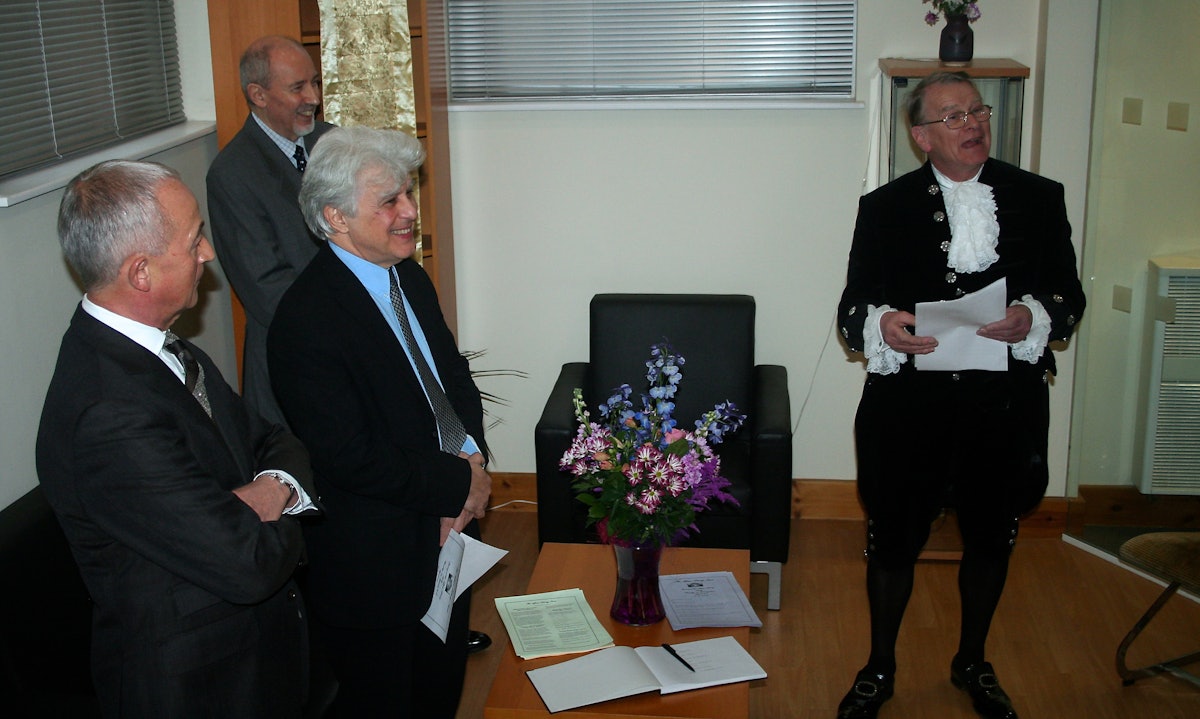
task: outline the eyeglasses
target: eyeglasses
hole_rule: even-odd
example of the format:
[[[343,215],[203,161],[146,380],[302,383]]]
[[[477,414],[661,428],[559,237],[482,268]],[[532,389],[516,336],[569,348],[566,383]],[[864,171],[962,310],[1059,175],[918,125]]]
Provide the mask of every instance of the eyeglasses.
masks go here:
[[[926,122],[918,123],[914,126],[920,126],[933,124],[939,122],[944,123],[948,129],[953,130],[961,129],[967,125],[967,116],[973,116],[977,122],[982,123],[988,121],[992,115],[993,109],[990,105],[980,105],[968,111],[962,111],[949,114],[939,119]]]

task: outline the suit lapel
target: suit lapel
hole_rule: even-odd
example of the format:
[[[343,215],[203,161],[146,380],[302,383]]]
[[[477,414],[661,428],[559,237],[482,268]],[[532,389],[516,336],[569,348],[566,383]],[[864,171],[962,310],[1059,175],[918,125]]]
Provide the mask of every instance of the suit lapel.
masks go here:
[[[362,354],[367,358],[375,358],[372,362],[383,365],[385,372],[397,373],[404,378],[410,389],[424,399],[424,390],[399,340],[362,284],[325,243],[314,260],[314,267],[328,278],[326,283],[346,322],[356,327],[363,346],[370,349]]]
[[[262,158],[263,167],[269,168],[271,177],[277,184],[277,191],[279,197],[297,197],[300,189],[302,174],[298,172],[291,161],[262,129],[251,114],[247,116],[244,126]]]
[[[196,447],[196,455],[205,462],[221,461],[222,457],[242,470],[246,448],[237,439],[236,429],[232,424],[233,408],[229,407],[225,391],[215,391],[214,384],[222,381],[219,373],[206,354],[192,347],[197,359],[205,364],[206,380],[215,416],[210,419],[201,406],[163,361],[133,341],[89,315],[79,307],[71,324],[79,333],[81,340],[93,346],[99,354],[105,356],[131,378],[131,382],[143,387],[149,395],[163,398],[189,427],[189,436],[199,437],[207,444],[203,451]]]

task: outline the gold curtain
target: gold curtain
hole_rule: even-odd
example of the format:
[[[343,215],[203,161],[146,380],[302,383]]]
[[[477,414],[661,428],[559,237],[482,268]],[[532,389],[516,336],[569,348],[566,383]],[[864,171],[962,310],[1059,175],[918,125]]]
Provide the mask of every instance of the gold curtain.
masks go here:
[[[331,123],[347,126],[361,125],[383,129],[400,130],[416,138],[416,117],[412,49],[407,0],[319,0],[321,32],[321,64],[324,116]],[[414,257],[420,261],[422,254],[419,244]]]
[[[319,0],[321,19],[321,57],[325,116],[331,122],[341,125],[365,125],[378,128],[400,130],[416,137],[415,108],[411,45],[407,3],[403,0]]]

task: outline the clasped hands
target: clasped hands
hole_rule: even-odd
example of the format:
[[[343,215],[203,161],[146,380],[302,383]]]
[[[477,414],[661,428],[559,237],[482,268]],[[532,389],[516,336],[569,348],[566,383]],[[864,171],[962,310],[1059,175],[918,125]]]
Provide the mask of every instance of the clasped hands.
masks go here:
[[[479,519],[484,518],[491,493],[491,478],[484,467],[484,457],[478,452],[470,455],[460,451],[459,456],[469,462],[471,467],[471,484],[468,495],[462,511],[457,517],[442,517],[441,522],[441,528],[439,546],[443,545],[448,537],[451,529],[461,533],[472,519]]]
[[[885,312],[880,318],[880,332],[885,343],[896,352],[907,354],[927,354],[933,352],[939,344],[933,336],[916,336],[907,329],[915,326],[916,318],[912,313],[903,311]],[[1016,343],[1025,339],[1031,329],[1033,317],[1028,307],[1018,304],[1006,307],[1006,315],[1004,319],[984,325],[977,330],[977,334],[983,337],[1007,343]]]

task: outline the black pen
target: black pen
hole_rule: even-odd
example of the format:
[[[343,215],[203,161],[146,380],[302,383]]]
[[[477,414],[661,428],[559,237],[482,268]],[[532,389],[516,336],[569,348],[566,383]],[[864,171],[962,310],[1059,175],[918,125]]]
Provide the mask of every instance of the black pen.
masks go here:
[[[682,658],[670,644],[666,643],[662,643],[662,647],[672,656],[676,659],[688,669],[693,672],[697,671],[686,661]]]

